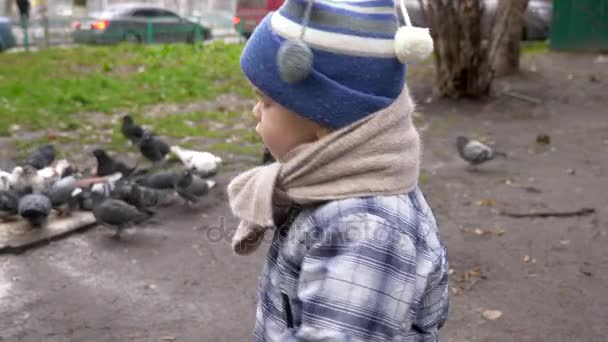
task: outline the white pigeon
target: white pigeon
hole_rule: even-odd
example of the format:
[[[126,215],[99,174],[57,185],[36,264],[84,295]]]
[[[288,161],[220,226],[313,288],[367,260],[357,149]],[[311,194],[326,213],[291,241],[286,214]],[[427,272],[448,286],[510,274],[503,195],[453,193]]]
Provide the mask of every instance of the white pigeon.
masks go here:
[[[5,191],[10,189],[10,185],[12,177],[12,174],[7,172],[0,169],[0,191]]]
[[[53,165],[52,165],[55,171],[55,173],[61,177],[67,169],[71,167],[71,165],[66,159],[62,159],[54,162]]]
[[[171,146],[171,152],[177,156],[186,167],[202,177],[207,177],[216,174],[219,168],[222,164],[222,159],[208,152],[199,151],[184,149],[178,146]]]

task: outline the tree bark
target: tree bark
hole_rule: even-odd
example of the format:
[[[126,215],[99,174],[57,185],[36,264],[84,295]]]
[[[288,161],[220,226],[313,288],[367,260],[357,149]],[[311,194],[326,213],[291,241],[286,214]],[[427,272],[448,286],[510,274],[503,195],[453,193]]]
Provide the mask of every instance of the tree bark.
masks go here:
[[[431,29],[431,34],[434,40],[436,75],[436,85],[441,95],[454,98],[469,97],[481,97],[489,93],[493,75],[488,59],[488,42],[483,38],[482,19],[484,12],[483,0],[419,0],[425,18]]]
[[[482,97],[489,94],[492,82],[496,74],[503,75],[517,71],[519,66],[520,41],[522,34],[523,17],[529,0],[499,0],[497,8],[487,11],[495,13],[493,25],[487,24],[488,15],[484,6],[484,0],[418,0],[422,12],[434,40],[436,75],[436,87],[440,95],[454,98],[469,97]],[[488,27],[492,30],[488,33],[484,33]]]
[[[498,5],[495,18],[492,34],[493,38],[492,42],[493,48],[493,53],[490,57],[495,76],[503,76],[515,73],[519,70],[520,44],[523,34],[524,15],[528,5],[528,0],[501,0]]]

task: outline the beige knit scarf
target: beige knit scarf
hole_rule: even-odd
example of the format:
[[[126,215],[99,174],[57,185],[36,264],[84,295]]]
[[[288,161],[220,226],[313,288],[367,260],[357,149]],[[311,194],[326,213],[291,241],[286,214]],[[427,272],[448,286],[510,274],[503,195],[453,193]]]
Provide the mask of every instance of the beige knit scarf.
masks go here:
[[[403,92],[393,104],[386,108],[339,130],[333,132],[317,141],[299,146],[288,153],[283,162],[254,168],[238,176],[232,180],[228,187],[229,201],[233,214],[241,220],[232,241],[232,248],[238,254],[248,254],[256,250],[262,241],[266,230],[273,228],[290,203],[302,205],[347,198],[380,195],[390,195],[406,193],[414,189],[417,183],[419,169],[420,149],[419,135],[412,123],[411,115],[414,107],[408,90],[405,86]]]

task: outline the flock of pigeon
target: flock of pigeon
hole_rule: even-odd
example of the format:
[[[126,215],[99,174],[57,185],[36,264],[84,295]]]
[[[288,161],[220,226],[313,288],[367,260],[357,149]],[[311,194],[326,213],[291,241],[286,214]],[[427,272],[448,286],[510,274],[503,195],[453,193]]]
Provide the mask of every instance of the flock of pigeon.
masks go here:
[[[92,153],[96,160],[96,168],[87,175],[64,159],[56,160],[56,150],[53,144],[44,144],[33,152],[26,162],[14,168],[11,172],[0,170],[0,221],[26,219],[32,227],[43,228],[52,210],[62,217],[76,210],[92,211],[98,223],[114,228],[117,238],[123,229],[142,222],[153,216],[155,207],[168,205],[178,195],[189,205],[195,204],[204,197],[215,184],[210,178],[216,174],[222,163],[221,158],[207,152],[184,149],[178,146],[171,146],[155,133],[147,130],[136,124],[129,115],[123,117],[121,128],[123,134],[155,167],[151,169],[144,169],[129,165],[118,159],[111,156],[103,149],[95,149]],[[170,154],[174,154],[184,165],[177,170],[150,171],[164,166]]]

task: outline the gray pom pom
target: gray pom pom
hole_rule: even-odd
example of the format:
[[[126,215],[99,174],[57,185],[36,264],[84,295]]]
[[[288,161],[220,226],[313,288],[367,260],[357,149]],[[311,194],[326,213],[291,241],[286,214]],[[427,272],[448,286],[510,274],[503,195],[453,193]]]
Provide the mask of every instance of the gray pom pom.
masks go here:
[[[279,74],[282,80],[288,83],[294,83],[302,80],[309,76],[311,72],[313,64],[313,54],[310,48],[303,41],[286,41],[280,47],[277,58]]]

